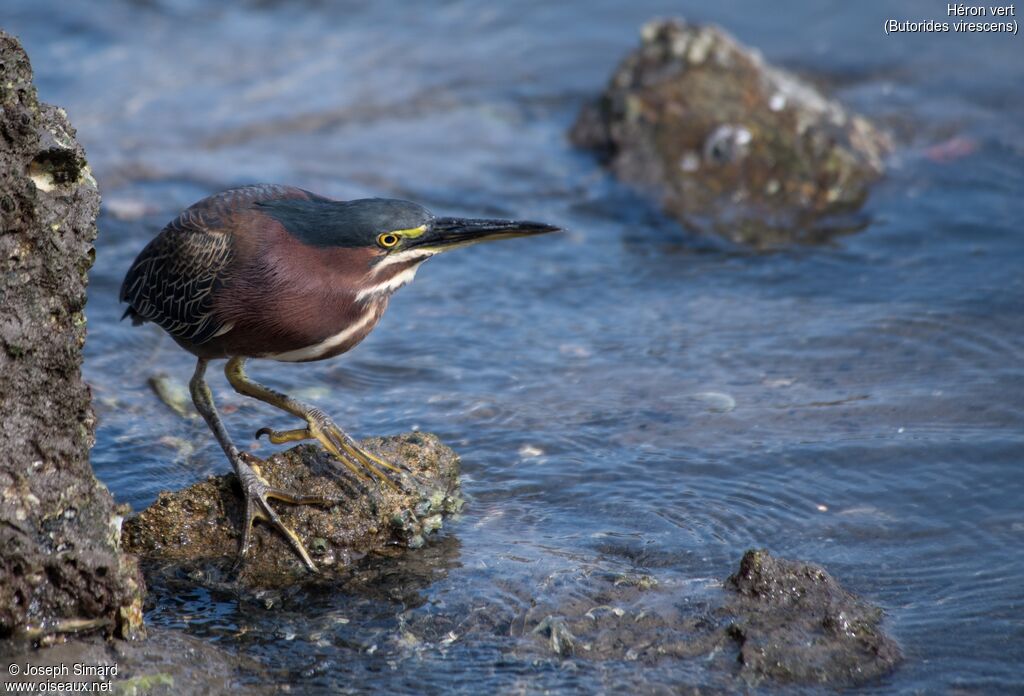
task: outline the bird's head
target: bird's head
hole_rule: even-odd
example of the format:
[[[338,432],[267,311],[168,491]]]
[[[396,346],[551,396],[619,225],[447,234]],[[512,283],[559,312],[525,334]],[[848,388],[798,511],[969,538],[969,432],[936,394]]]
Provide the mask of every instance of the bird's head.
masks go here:
[[[366,231],[377,249],[377,265],[391,265],[425,259],[436,254],[485,241],[535,235],[556,231],[557,227],[531,221],[445,217],[436,217],[419,205],[405,201],[385,199],[368,199],[350,202],[366,216]]]
[[[399,269],[413,266],[435,254],[485,241],[541,234],[559,230],[554,226],[530,221],[444,217],[436,217],[425,208],[412,202],[396,199],[371,198],[346,201],[314,200],[280,200],[260,204],[265,211],[280,222],[292,234],[312,246],[361,248],[369,251],[370,270],[377,272],[389,267]]]

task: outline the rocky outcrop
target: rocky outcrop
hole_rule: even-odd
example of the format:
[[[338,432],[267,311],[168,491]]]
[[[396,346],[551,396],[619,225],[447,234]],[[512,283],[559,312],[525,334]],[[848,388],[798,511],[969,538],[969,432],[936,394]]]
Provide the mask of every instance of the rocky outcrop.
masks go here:
[[[0,344],[0,436],[5,451],[0,461],[0,636],[22,635],[43,641],[58,633],[101,629],[132,637],[141,631],[142,580],[135,561],[119,549],[121,515],[106,488],[95,479],[88,458],[95,434],[89,391],[80,374],[85,328],[86,274],[93,261],[99,193],[66,114],[58,108],[38,102],[28,58],[16,38],[0,31]]]
[[[719,234],[733,241],[761,247],[796,241],[810,241],[863,223],[851,214],[865,201],[870,185],[884,172],[883,157],[891,148],[889,137],[860,116],[852,114],[798,77],[765,63],[758,52],[742,45],[718,27],[693,25],[679,20],[656,21],[643,28],[641,45],[619,65],[602,95],[583,109],[569,136],[576,145],[595,150],[621,180],[658,195],[667,212],[695,231]]]
[[[272,485],[298,494],[315,496],[339,502],[331,507],[275,505],[283,523],[297,533],[323,574],[347,569],[353,562],[372,552],[382,553],[423,546],[425,537],[441,528],[444,515],[460,510],[458,456],[433,434],[411,433],[399,436],[367,439],[361,446],[392,462],[405,465],[415,478],[407,477],[402,491],[381,485],[358,491],[341,465],[317,445],[302,445],[269,457],[259,465],[262,474]],[[161,494],[153,505],[125,523],[125,546],[155,566],[172,567],[177,574],[183,571],[206,585],[238,583],[250,587],[281,587],[310,577],[306,568],[281,534],[257,521],[252,549],[238,569],[233,567],[238,557],[244,508],[240,490],[234,473],[211,478],[180,491]]]

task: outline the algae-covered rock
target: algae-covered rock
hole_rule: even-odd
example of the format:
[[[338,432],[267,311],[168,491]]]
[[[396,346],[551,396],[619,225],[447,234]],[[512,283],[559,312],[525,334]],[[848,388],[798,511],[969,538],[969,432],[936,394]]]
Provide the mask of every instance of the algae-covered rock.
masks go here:
[[[845,590],[820,566],[802,562],[777,559],[764,550],[751,550],[744,555],[738,571],[727,580],[726,587],[736,593],[729,606],[733,619],[727,631],[738,643],[743,672],[782,681],[809,683],[862,682],[882,675],[892,670],[901,659],[899,647],[881,628],[882,610]]]
[[[0,426],[3,454],[0,458],[0,637],[21,635],[43,643],[58,634],[102,629],[129,637],[142,633],[142,580],[135,561],[119,549],[121,515],[106,488],[95,479],[89,461],[95,423],[88,388],[82,381],[80,372],[85,331],[86,274],[93,261],[99,193],[65,112],[38,101],[29,60],[16,38],[0,31]]]
[[[601,96],[583,109],[569,136],[576,145],[596,150],[614,173],[624,181],[658,194],[668,213],[696,231],[716,233],[736,242],[760,246],[820,238],[856,224],[848,215],[862,206],[871,184],[884,172],[883,157],[891,148],[890,138],[862,117],[848,112],[808,83],[765,62],[757,51],[744,46],[718,27],[693,25],[680,20],[657,20],[643,28],[641,45],[619,65]]]
[[[382,485],[356,491],[353,480],[339,462],[315,445],[302,445],[270,457],[259,465],[262,474],[272,485],[296,493],[339,501],[331,507],[274,503],[284,524],[296,531],[322,572],[344,568],[370,552],[381,553],[424,545],[425,537],[440,528],[444,516],[460,509],[457,455],[431,434],[411,433],[399,436],[367,439],[361,446],[389,461],[405,464],[418,479],[400,491]],[[213,582],[227,577],[238,556],[244,503],[234,474],[212,477],[181,491],[162,493],[150,507],[125,522],[125,547],[151,561],[183,566],[199,580]],[[284,585],[309,576],[303,564],[282,535],[257,521],[252,547],[236,577],[242,585],[268,587]]]

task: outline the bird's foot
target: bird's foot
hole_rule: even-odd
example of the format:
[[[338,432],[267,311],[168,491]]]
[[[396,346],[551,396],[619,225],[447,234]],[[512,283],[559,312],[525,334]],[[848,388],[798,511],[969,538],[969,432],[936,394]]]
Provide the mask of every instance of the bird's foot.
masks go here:
[[[235,466],[236,473],[240,481],[245,499],[245,511],[243,523],[243,534],[239,557],[239,565],[248,552],[251,543],[253,523],[258,519],[263,520],[287,538],[291,546],[311,571],[317,572],[316,566],[297,534],[283,523],[267,500],[271,498],[296,505],[311,505],[330,506],[338,502],[317,496],[298,496],[270,485],[262,476],[259,470],[260,459],[246,453],[239,453]]]
[[[364,449],[319,409],[310,409],[306,416],[308,428],[283,431],[276,431],[269,428],[262,428],[255,433],[258,440],[264,434],[274,445],[305,440],[316,440],[331,454],[338,460],[363,484],[368,484],[373,479],[382,481],[394,490],[399,491],[419,488],[417,479],[414,473],[403,464],[393,464]]]

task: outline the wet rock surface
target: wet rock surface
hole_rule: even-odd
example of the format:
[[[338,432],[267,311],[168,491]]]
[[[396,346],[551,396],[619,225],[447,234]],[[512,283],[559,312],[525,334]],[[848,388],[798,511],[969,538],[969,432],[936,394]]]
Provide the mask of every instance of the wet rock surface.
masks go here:
[[[95,637],[62,643],[43,650],[24,650],[25,646],[11,643],[0,645],[0,663],[20,666],[16,677],[7,669],[0,670],[0,684],[33,684],[38,692],[47,682],[96,683],[96,692],[177,696],[181,694],[223,694],[232,692],[244,684],[245,693],[266,694],[279,693],[279,689],[259,684],[267,680],[266,669],[254,660],[236,656],[210,644],[177,632],[157,629],[151,631],[146,641],[108,641]],[[107,676],[77,676],[72,672],[75,665],[116,669]],[[26,675],[28,665],[38,670],[67,668],[65,676]],[[105,688],[105,681],[111,682],[111,688]]]
[[[635,662],[652,666],[672,660],[682,667],[692,665],[694,683],[713,684],[729,689],[766,682],[832,686],[862,684],[891,672],[902,661],[899,645],[882,630],[882,610],[844,589],[821,566],[776,558],[763,550],[750,550],[744,555],[737,571],[724,582],[709,581],[674,587],[663,586],[654,575],[635,573],[616,575],[584,571],[537,590],[529,609],[517,614],[476,605],[468,612],[440,614],[420,613],[404,622],[403,642],[416,645],[466,639],[466,635],[509,635],[518,640],[516,652],[564,666],[569,661],[583,660],[600,663]]]
[[[736,593],[726,605],[733,618],[727,629],[729,636],[737,642],[742,673],[784,681],[807,683],[855,683],[875,678],[892,670],[901,661],[901,652],[896,642],[881,630],[883,610],[847,591],[820,566],[802,562],[777,559],[762,549],[745,553],[737,572],[726,581],[726,588]]]
[[[388,461],[404,464],[415,476],[399,491],[383,485],[357,491],[352,478],[335,459],[315,445],[302,445],[269,457],[259,466],[263,476],[271,485],[302,495],[312,495],[339,502],[331,506],[294,505],[273,502],[284,524],[297,532],[322,573],[346,569],[369,553],[386,554],[424,546],[425,538],[442,527],[444,516],[460,510],[458,456],[431,433],[410,433],[404,435],[364,440],[362,446]],[[252,546],[243,563],[235,569],[242,531],[243,501],[234,473],[211,478],[180,491],[161,494],[150,507],[124,523],[126,548],[143,556],[156,572],[186,574],[199,584],[218,586],[280,587],[309,578],[309,573],[282,535],[257,521]]]
[[[680,20],[657,20],[643,27],[641,45],[620,63],[602,95],[583,109],[569,135],[576,145],[595,150],[619,179],[659,196],[667,212],[688,227],[702,233],[716,233],[738,243],[762,247],[798,241],[813,241],[864,225],[855,213],[868,195],[869,186],[884,172],[883,157],[891,148],[890,138],[863,117],[851,113],[800,78],[766,63],[757,51],[744,46],[718,27],[694,25]]]
[[[83,383],[80,372],[85,331],[86,274],[93,262],[99,194],[67,116],[61,109],[38,102],[29,60],[16,38],[0,30],[0,346],[0,436],[4,443],[0,476],[0,636],[23,635],[45,643],[56,634],[103,630],[125,636],[140,635],[142,582],[135,560],[119,550],[121,515],[106,488],[95,479],[89,460],[95,425],[88,387]]]

